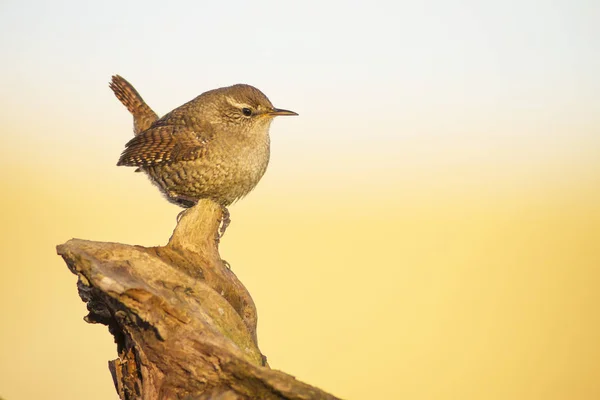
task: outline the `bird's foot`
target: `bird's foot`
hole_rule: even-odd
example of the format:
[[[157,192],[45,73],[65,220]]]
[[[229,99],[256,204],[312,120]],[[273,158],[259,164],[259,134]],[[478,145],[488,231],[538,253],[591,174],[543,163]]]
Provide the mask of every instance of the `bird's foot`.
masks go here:
[[[227,228],[230,224],[231,223],[230,214],[228,210],[225,206],[222,206],[222,216],[218,235],[217,236],[217,243],[223,237],[225,232]]]
[[[179,213],[178,214],[176,220],[177,223],[179,223],[184,214],[190,209],[187,208],[183,210]]]
[[[231,266],[230,263],[225,260],[221,259],[221,261],[224,267],[228,269],[229,270],[231,270]]]

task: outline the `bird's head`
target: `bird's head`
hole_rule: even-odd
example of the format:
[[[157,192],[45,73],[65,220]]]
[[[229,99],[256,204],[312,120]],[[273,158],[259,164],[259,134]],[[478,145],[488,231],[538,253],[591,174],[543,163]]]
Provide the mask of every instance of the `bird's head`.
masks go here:
[[[209,98],[212,105],[209,112],[212,114],[210,119],[213,124],[221,125],[227,130],[234,130],[249,135],[266,135],[271,122],[275,116],[290,116],[299,114],[292,111],[275,108],[267,97],[259,90],[252,86],[244,84],[238,84],[214,90],[204,94]]]

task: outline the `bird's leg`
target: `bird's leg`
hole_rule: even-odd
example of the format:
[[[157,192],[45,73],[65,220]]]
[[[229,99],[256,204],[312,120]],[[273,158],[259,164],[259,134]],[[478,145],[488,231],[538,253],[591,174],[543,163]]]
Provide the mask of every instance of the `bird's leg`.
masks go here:
[[[217,247],[218,247],[219,243],[231,221],[230,214],[226,206],[221,206],[222,215],[219,229],[217,233],[215,238]],[[221,258],[224,267],[231,270],[230,264],[225,260]]]
[[[227,228],[230,224],[231,223],[230,214],[227,208],[228,207],[222,206],[222,217],[218,235],[216,240],[220,240],[223,236]]]
[[[197,204],[198,200],[194,198],[179,195],[172,191],[168,191],[164,194],[166,194],[166,198],[172,203],[184,208],[177,216],[176,222],[179,223],[181,219],[187,210]]]

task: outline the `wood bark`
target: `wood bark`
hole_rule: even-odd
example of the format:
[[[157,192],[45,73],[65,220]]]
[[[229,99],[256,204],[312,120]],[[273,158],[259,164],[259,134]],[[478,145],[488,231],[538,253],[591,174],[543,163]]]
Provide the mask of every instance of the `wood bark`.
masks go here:
[[[147,247],[73,239],[57,247],[58,254],[62,256],[71,271],[78,276],[79,295],[87,305],[89,313],[85,318],[86,322],[107,324],[116,341],[119,358],[108,363],[120,399],[222,399],[335,399],[335,397],[282,372],[270,369],[258,347],[256,333],[257,313],[250,294],[219,256],[216,235],[222,215],[220,207],[209,200],[203,200],[183,213],[166,247]]]

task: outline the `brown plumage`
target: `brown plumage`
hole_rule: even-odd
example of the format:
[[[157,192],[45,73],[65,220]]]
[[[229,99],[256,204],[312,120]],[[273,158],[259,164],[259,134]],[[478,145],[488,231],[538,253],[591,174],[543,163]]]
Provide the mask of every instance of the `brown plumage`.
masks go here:
[[[190,161],[201,157],[206,150],[206,145],[209,141],[212,135],[212,128],[209,126],[204,127],[200,132],[202,136],[195,133],[195,131],[185,126],[158,126],[153,129],[150,129],[142,135],[139,135],[126,144],[126,148],[123,152],[117,165],[134,166],[146,167],[181,161]]]
[[[170,201],[183,207],[190,207],[202,198],[210,198],[225,207],[250,192],[262,177],[267,167],[270,153],[268,132],[271,121],[276,115],[298,115],[291,111],[276,109],[262,92],[252,86],[239,84],[206,92],[157,120],[155,114],[131,85],[119,76],[114,76],[110,86],[120,100],[134,116],[134,129],[136,136],[127,143],[117,165],[134,166],[147,173]]]
[[[158,119],[158,115],[149,107],[131,84],[119,75],[114,75],[109,85],[115,95],[130,112],[133,116],[134,120],[134,134],[136,135],[150,127],[150,125]]]

